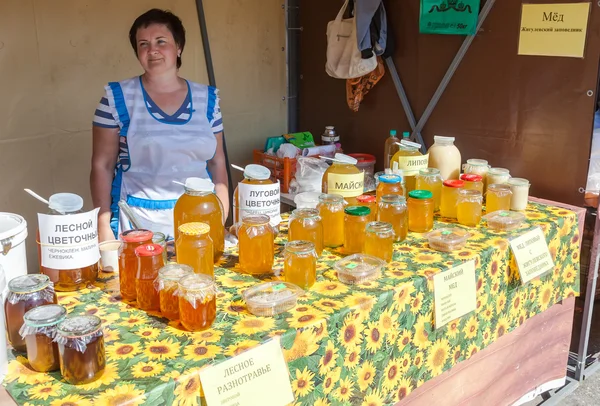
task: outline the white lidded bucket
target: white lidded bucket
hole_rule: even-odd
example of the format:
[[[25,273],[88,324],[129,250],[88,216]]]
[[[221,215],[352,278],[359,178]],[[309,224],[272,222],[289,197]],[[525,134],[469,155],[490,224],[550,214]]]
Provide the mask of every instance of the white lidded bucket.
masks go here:
[[[2,309],[0,309],[0,382],[2,382],[7,372],[8,366],[7,354],[6,329],[4,309],[4,303],[7,297],[7,283],[3,266],[0,263],[0,295],[2,299]]]
[[[0,212],[0,266],[4,269],[6,285],[9,281],[18,276],[27,275],[27,270],[26,246],[25,241],[27,237],[27,222],[22,216],[10,213]],[[2,291],[3,295],[7,288],[6,286]]]

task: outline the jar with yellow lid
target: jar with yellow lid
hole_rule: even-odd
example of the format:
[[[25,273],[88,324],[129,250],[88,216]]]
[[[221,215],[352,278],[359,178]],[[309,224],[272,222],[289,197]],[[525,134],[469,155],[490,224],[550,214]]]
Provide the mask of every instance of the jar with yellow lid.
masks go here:
[[[471,227],[477,226],[481,220],[482,214],[482,205],[483,201],[482,194],[477,190],[466,190],[460,190],[457,202],[457,219],[460,224]]]
[[[242,223],[238,230],[239,250],[239,264],[241,269],[245,272],[252,275],[267,274],[272,273],[272,268],[274,260],[274,242],[275,236],[274,231],[269,222],[269,216],[265,215],[249,215],[243,218]]]
[[[285,246],[284,259],[284,273],[285,281],[293,284],[303,289],[308,289],[316,282],[316,270],[317,254],[315,251],[315,244],[311,241],[295,240],[293,241],[288,241]]]
[[[193,274],[183,277],[178,281],[179,301],[179,315],[181,324],[189,331],[200,331],[210,328],[216,317],[216,286],[213,278],[202,274]]]
[[[179,300],[177,291],[178,289],[178,282],[182,277],[194,274],[194,269],[190,266],[182,264],[167,264],[159,270],[158,276],[156,280],[156,287],[159,292],[159,301],[161,314],[170,320],[179,320]]]
[[[409,192],[408,207],[408,227],[409,231],[420,233],[428,232],[433,229],[434,208],[433,195],[430,191],[424,190],[414,190]]]
[[[510,185],[504,184],[489,184],[486,195],[486,212],[490,213],[501,210],[510,210],[512,192],[511,191]]]
[[[400,242],[406,239],[408,231],[408,213],[405,196],[396,195],[383,195],[379,204],[378,217],[378,221],[393,224],[395,242]]]
[[[405,192],[402,183],[402,177],[398,175],[392,174],[382,174],[378,176],[378,183],[376,191],[377,202],[380,202],[382,196],[396,194],[394,195],[404,196]]]
[[[319,201],[317,208],[320,214],[323,226],[323,245],[326,247],[335,248],[343,245],[344,239],[344,200],[341,195],[327,194],[323,194],[319,196]]]
[[[349,254],[358,253],[363,253],[366,231],[366,226],[369,221],[368,218],[370,214],[370,211],[368,207],[360,206],[350,206],[345,209],[345,221],[344,244],[344,251]]]
[[[317,256],[321,256],[323,249],[323,225],[318,209],[297,209],[292,212],[289,220],[288,241],[301,240],[313,242]]]
[[[343,196],[347,203],[355,206],[357,197],[363,194],[364,190],[364,172],[358,169],[356,165],[359,161],[347,155],[336,153],[332,164],[325,172],[322,179],[322,193],[331,194],[337,194]]]
[[[377,257],[389,263],[392,259],[393,253],[394,231],[391,223],[383,222],[369,222],[366,227],[366,232],[364,250],[365,254]]]
[[[483,196],[484,192],[484,179],[481,175],[473,174],[462,174],[460,178],[464,183],[464,189],[469,190],[474,190],[479,191]]]
[[[357,205],[366,207],[370,209],[369,221],[376,221],[377,217],[377,200],[376,196],[370,195],[362,195],[357,198]]]
[[[456,219],[457,215],[457,205],[458,195],[460,191],[464,188],[464,181],[460,180],[447,180],[443,182],[442,189],[442,195],[440,205],[440,215],[444,217]]]
[[[196,272],[214,277],[214,269],[213,242],[210,236],[210,225],[200,222],[184,223],[179,226],[179,236],[176,242],[177,263],[188,265]]]
[[[442,179],[440,174],[440,170],[435,168],[428,168],[426,169],[421,169],[416,176],[416,189],[421,190],[427,190],[431,192],[433,196],[434,206],[434,211],[438,211],[440,207],[441,201]]]

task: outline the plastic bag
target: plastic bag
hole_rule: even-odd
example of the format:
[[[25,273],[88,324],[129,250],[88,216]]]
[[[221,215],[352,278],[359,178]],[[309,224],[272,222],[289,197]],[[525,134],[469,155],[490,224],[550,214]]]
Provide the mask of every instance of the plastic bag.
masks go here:
[[[320,159],[307,157],[301,157],[297,159],[297,167],[295,177],[295,179],[298,185],[297,193],[306,192],[321,192],[322,188],[322,178],[325,172],[330,167],[327,163]]]

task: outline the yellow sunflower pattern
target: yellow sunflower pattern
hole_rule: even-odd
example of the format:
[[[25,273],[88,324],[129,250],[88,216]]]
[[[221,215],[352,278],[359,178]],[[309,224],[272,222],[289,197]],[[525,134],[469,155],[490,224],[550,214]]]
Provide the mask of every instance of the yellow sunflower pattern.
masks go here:
[[[218,287],[217,318],[211,328],[201,332],[188,332],[177,322],[169,322],[156,313],[148,314],[120,300],[117,276],[101,274],[97,287],[59,295],[59,303],[67,306],[70,314],[97,314],[103,319],[106,338],[107,367],[103,376],[93,383],[76,387],[62,382],[59,371],[45,374],[33,371],[23,354],[12,354],[4,384],[17,403],[50,406],[75,405],[199,405],[203,394],[198,370],[237,355],[275,336],[280,337],[295,398],[294,405],[333,405],[341,403],[374,406],[393,404],[403,399],[422,384],[481,351],[496,340],[559,301],[579,294],[579,256],[574,254],[579,239],[576,216],[571,211],[530,203],[526,222],[514,233],[489,231],[484,224],[471,231],[473,235],[463,249],[450,253],[432,251],[422,235],[410,233],[404,242],[395,244],[394,256],[378,281],[352,286],[338,281],[332,264],[345,255],[340,249],[325,250],[318,264],[317,281],[294,309],[274,317],[258,317],[251,315],[239,293],[258,282],[252,276],[236,273],[237,249],[228,249],[215,271]],[[476,260],[477,310],[437,330],[433,323],[432,276],[466,260]],[[555,270],[522,287],[509,246],[509,237],[525,232],[536,225],[543,229],[556,265]],[[277,267],[281,267],[280,249],[287,236],[286,215],[277,240]]]

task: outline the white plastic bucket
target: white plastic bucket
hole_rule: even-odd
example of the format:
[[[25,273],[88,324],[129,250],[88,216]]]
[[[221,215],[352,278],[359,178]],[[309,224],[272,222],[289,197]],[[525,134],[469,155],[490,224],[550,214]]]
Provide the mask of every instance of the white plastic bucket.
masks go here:
[[[0,266],[4,268],[6,284],[15,277],[27,274],[27,269],[26,246],[25,241],[27,237],[27,222],[23,217],[13,213],[0,212]],[[6,288],[1,291],[4,292]]]

